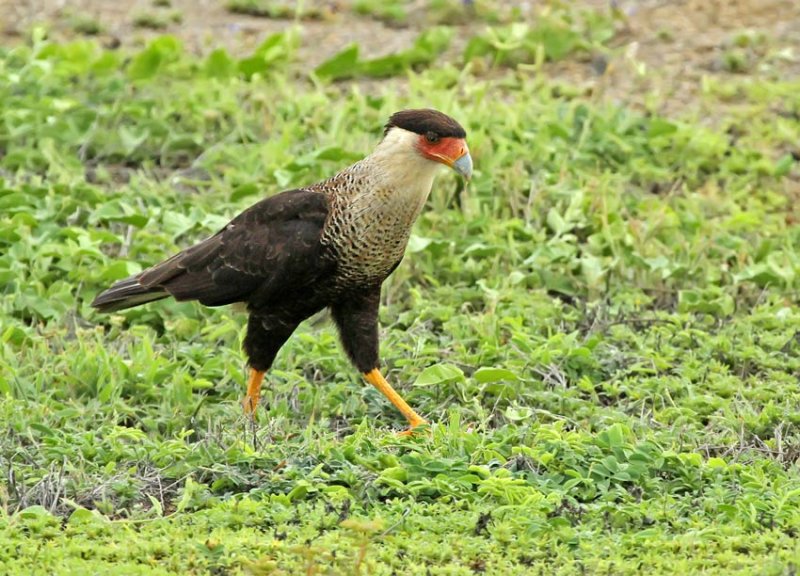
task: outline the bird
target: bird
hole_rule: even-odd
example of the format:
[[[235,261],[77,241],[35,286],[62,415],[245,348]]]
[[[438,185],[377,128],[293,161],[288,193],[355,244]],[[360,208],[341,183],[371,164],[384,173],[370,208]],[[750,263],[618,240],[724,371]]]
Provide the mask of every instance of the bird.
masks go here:
[[[114,312],[171,297],[178,301],[193,300],[210,307],[243,303],[249,315],[243,344],[249,370],[246,394],[242,402],[245,414],[255,417],[264,378],[279,351],[301,322],[327,308],[338,330],[341,344],[353,366],[402,413],[409,425],[404,435],[429,422],[412,409],[387,381],[380,370],[378,317],[382,282],[401,264],[413,225],[430,194],[437,171],[445,165],[468,181],[474,168],[463,127],[451,117],[435,109],[405,109],[392,114],[384,127],[382,138],[370,154],[322,182],[273,194],[250,206],[212,236],[139,273],[117,282],[97,296],[90,305],[100,312]]]

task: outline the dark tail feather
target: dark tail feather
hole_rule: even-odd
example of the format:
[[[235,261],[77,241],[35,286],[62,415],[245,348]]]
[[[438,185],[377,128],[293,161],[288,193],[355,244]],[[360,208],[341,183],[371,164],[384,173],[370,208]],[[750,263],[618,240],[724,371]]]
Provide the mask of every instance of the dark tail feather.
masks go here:
[[[102,312],[111,312],[134,307],[149,302],[162,299],[171,295],[161,287],[147,287],[139,285],[139,278],[134,276],[118,282],[108,289],[97,296],[92,303],[91,306]]]

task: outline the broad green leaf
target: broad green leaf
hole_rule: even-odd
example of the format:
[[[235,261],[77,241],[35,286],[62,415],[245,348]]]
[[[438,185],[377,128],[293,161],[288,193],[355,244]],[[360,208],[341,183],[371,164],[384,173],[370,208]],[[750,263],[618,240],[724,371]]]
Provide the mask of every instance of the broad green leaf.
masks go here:
[[[239,72],[243,75],[245,79],[250,80],[255,74],[264,74],[269,70],[270,64],[260,55],[254,55],[239,60],[237,66]]]
[[[564,220],[559,212],[554,208],[552,208],[548,211],[546,220],[548,226],[556,235],[560,235],[570,230],[571,226]]]
[[[119,260],[103,270],[103,272],[100,277],[104,280],[112,282],[123,279],[141,272],[142,268],[138,262]]]
[[[431,366],[422,371],[414,382],[414,386],[429,386],[448,382],[459,381],[464,381],[464,376],[463,371],[458,367],[451,364],[444,363]]]
[[[42,506],[38,505],[33,505],[25,508],[17,513],[17,516],[24,519],[48,518],[52,518],[53,516],[47,509]]]
[[[480,367],[473,375],[476,380],[481,383],[485,383],[503,381],[518,381],[519,379],[517,375],[510,370],[502,368],[484,367]]]
[[[533,411],[529,408],[525,407],[509,407],[505,410],[504,414],[506,418],[513,422],[518,422],[523,421],[530,420],[533,415]]]
[[[319,77],[325,79],[342,79],[354,75],[359,53],[359,46],[356,44],[352,44],[347,47],[324,62],[315,68],[315,74]]]
[[[82,507],[79,507],[72,512],[69,517],[68,524],[73,525],[90,524],[104,521],[105,519],[96,512]]]
[[[666,119],[656,117],[649,122],[648,127],[648,136],[654,138],[674,134],[678,129],[677,125],[672,122],[665,120]]]
[[[255,183],[246,183],[236,187],[231,194],[231,201],[235,202],[243,198],[261,193],[262,191],[260,186]]]
[[[154,40],[144,49],[135,56],[128,67],[128,76],[133,80],[144,80],[152,78],[168,63],[176,60],[179,56],[182,50],[180,42],[174,36],[163,36]]]
[[[228,78],[234,75],[237,69],[236,62],[232,59],[224,48],[218,48],[210,53],[205,62],[204,67],[204,71],[208,77],[217,78]]]

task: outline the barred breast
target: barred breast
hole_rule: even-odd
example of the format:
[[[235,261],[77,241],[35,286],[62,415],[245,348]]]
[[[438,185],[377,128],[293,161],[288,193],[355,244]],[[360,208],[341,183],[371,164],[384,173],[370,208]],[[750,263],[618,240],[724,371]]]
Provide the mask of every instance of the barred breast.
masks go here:
[[[374,165],[365,160],[320,185],[318,189],[327,195],[329,200],[329,214],[320,241],[330,251],[337,262],[337,284],[344,288],[380,284],[396,266],[402,258],[415,220],[421,210],[430,188],[430,183],[425,191],[406,187],[398,189],[376,169]]]

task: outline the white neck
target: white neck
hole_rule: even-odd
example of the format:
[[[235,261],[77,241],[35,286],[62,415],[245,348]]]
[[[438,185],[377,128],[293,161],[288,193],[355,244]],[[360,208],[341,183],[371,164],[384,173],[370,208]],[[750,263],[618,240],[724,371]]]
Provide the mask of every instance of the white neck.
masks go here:
[[[369,169],[372,175],[373,185],[377,187],[372,192],[382,196],[385,210],[404,216],[410,226],[419,214],[431,190],[435,174],[442,164],[423,157],[416,147],[418,135],[409,131],[393,127],[372,153],[362,161]]]

